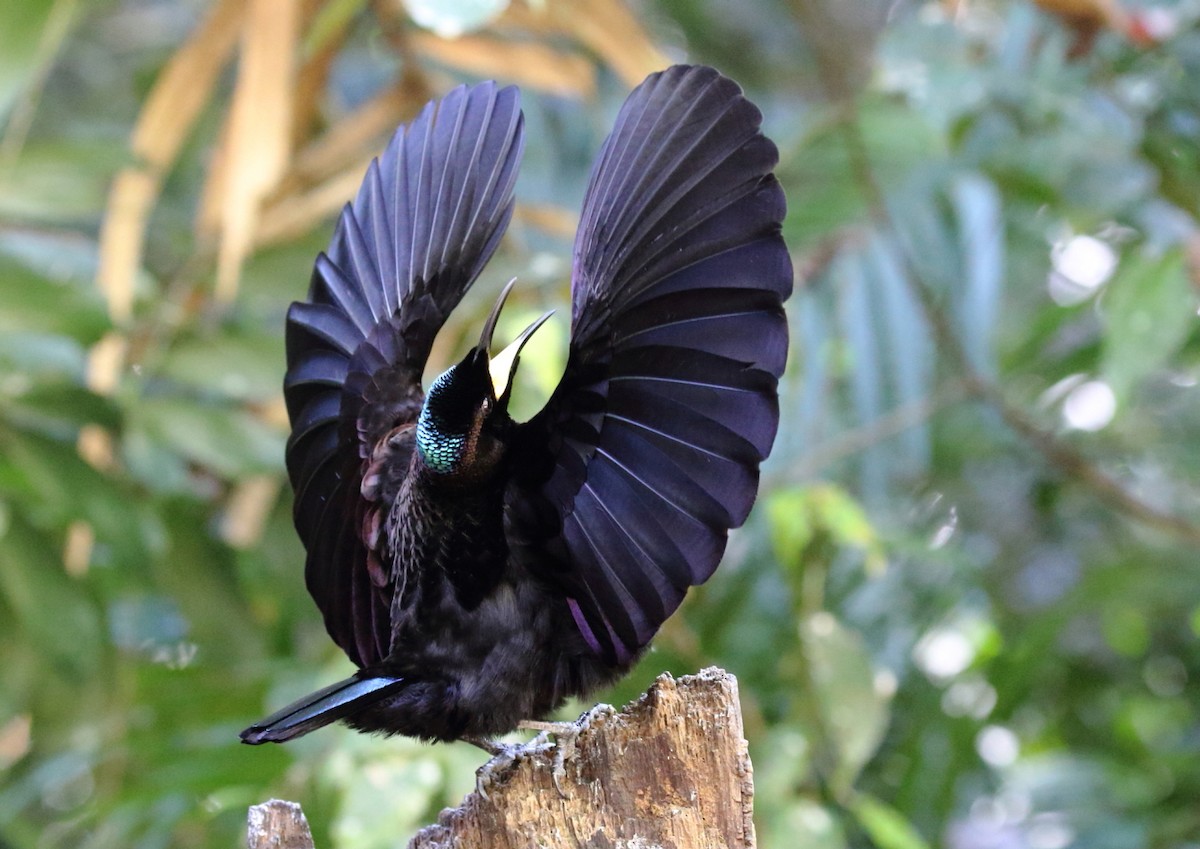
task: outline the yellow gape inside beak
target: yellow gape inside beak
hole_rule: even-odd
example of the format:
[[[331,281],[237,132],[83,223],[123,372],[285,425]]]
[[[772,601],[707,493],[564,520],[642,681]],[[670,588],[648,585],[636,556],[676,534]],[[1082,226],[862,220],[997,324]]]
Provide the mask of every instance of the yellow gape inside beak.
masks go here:
[[[510,388],[511,380],[517,366],[520,351],[532,336],[553,314],[552,310],[547,312],[533,322],[511,343],[504,349],[489,360],[489,370],[495,398],[500,399],[504,397]]]

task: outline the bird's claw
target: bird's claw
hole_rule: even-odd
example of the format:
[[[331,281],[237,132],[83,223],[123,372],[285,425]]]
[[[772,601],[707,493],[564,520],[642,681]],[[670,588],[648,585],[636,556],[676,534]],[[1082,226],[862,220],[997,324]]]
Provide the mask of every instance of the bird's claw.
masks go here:
[[[566,776],[565,763],[567,759],[574,756],[580,729],[571,726],[576,729],[572,732],[555,736],[554,759],[551,776],[556,790],[562,799],[568,798],[560,783]]]
[[[495,744],[492,758],[485,763],[476,770],[476,794],[486,801],[490,801],[488,790],[497,779],[513,767],[517,762],[520,746],[509,744]]]
[[[476,770],[476,793],[486,801],[490,801],[488,789],[503,776],[515,767],[522,758],[535,754],[546,749],[549,745],[544,735],[540,735],[528,743],[504,743],[474,739],[467,740],[483,748],[492,755],[491,759]]]
[[[587,727],[586,723],[523,721],[517,727],[527,730],[535,730],[539,732],[532,740],[523,744],[498,742],[478,737],[463,737],[464,741],[469,742],[487,751],[493,757],[476,770],[476,793],[486,801],[490,801],[489,790],[495,782],[512,769],[522,758],[545,752],[553,748],[551,776],[556,791],[561,799],[567,799],[568,795],[563,788],[563,781],[566,777],[566,761],[575,756],[579,737]]]
[[[568,794],[563,790],[562,783],[566,776],[565,762],[576,754],[577,742],[584,728],[579,723],[557,722],[522,722],[519,727],[539,730],[539,734],[530,745],[548,746],[550,736],[554,737],[553,761],[551,772],[552,781],[561,799],[568,799]]]

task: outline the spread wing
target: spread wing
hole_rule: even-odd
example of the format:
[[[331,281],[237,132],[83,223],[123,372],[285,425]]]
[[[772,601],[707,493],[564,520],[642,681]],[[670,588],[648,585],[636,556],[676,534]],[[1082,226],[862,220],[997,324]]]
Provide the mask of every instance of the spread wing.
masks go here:
[[[778,425],[777,381],[784,367],[788,341],[782,302],[792,290],[792,266],[779,230],[786,209],[783,193],[772,173],[778,150],[760,131],[761,115],[734,83],[710,68],[677,66],[648,78],[627,100],[592,172],[574,249],[572,335],[566,375],[542,412],[517,431],[522,465],[508,487],[506,505],[510,546],[516,558],[563,589],[582,635],[594,650],[612,661],[626,663],[650,640],[690,587],[709,578],[723,553],[729,528],[743,524],[756,496],[759,464],[770,450]]]
[[[307,302],[293,303],[287,317],[287,371],[284,388],[292,429],[285,457],[295,494],[294,521],[307,551],[306,582],[332,637],[358,666],[368,666],[387,655],[390,641],[391,569],[380,525],[407,469],[411,440],[404,437],[421,410],[421,374],[436,334],[496,248],[512,214],[512,192],[523,142],[523,122],[517,89],[486,84],[456,89],[440,101],[428,104],[415,121],[399,129],[382,155],[371,164],[356,198],[342,213],[329,248],[316,261]]]

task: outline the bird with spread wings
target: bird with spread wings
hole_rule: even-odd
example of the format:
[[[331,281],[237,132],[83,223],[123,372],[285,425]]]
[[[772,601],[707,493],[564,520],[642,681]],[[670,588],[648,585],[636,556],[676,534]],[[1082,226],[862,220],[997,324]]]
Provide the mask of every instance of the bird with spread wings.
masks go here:
[[[769,453],[779,422],[777,383],[785,364],[789,339],[782,304],[792,290],[792,265],[780,232],[786,201],[774,175],[777,147],[760,132],[761,115],[736,84],[709,67],[676,66],[648,77],[626,100],[593,168],[573,249],[570,345],[564,375],[542,410],[526,423],[513,421],[507,406],[522,347],[545,316],[496,356],[489,351],[506,286],[473,348],[423,392],[421,378],[437,332],[492,256],[511,217],[524,128],[517,90],[488,83],[456,89],[399,130],[342,214],[327,252],[317,257],[308,298],[288,312],[285,395],[293,431],[286,451],[297,529],[307,551],[305,580],[332,637],[359,669],[353,676],[302,699],[242,732],[246,743],[283,742],[339,719],[360,730],[478,743],[548,713],[570,696],[585,695],[627,671],[691,588],[709,578],[724,553],[728,531],[744,522],[757,494],[759,464]]]

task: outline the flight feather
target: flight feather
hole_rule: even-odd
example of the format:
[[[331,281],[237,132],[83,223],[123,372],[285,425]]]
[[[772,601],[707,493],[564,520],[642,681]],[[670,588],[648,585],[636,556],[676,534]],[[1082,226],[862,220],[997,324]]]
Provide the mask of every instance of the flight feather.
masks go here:
[[[779,230],[787,207],[773,172],[777,149],[760,131],[761,115],[736,84],[710,68],[677,66],[648,78],[626,101],[598,158],[586,195],[573,257],[571,343],[565,375],[543,412],[520,429],[523,463],[509,487],[506,503],[509,543],[514,557],[564,591],[576,625],[594,650],[617,662],[626,662],[645,646],[691,586],[708,579],[724,551],[728,529],[743,524],[757,492],[758,464],[768,455],[778,424],[777,383],[787,356],[787,330],[782,304],[792,290],[792,265]]]
[[[457,88],[398,131],[380,157],[371,163],[357,197],[342,212],[329,248],[316,260],[307,301],[293,304],[288,313],[285,397],[293,429],[285,458],[295,493],[295,524],[307,550],[306,581],[333,638],[359,667],[373,664],[388,654],[391,637],[389,610],[393,588],[379,529],[389,499],[395,496],[405,457],[388,456],[390,435],[414,423],[422,405],[421,376],[436,334],[493,253],[512,215],[514,186],[523,142],[523,121],[516,88],[486,84]]]

